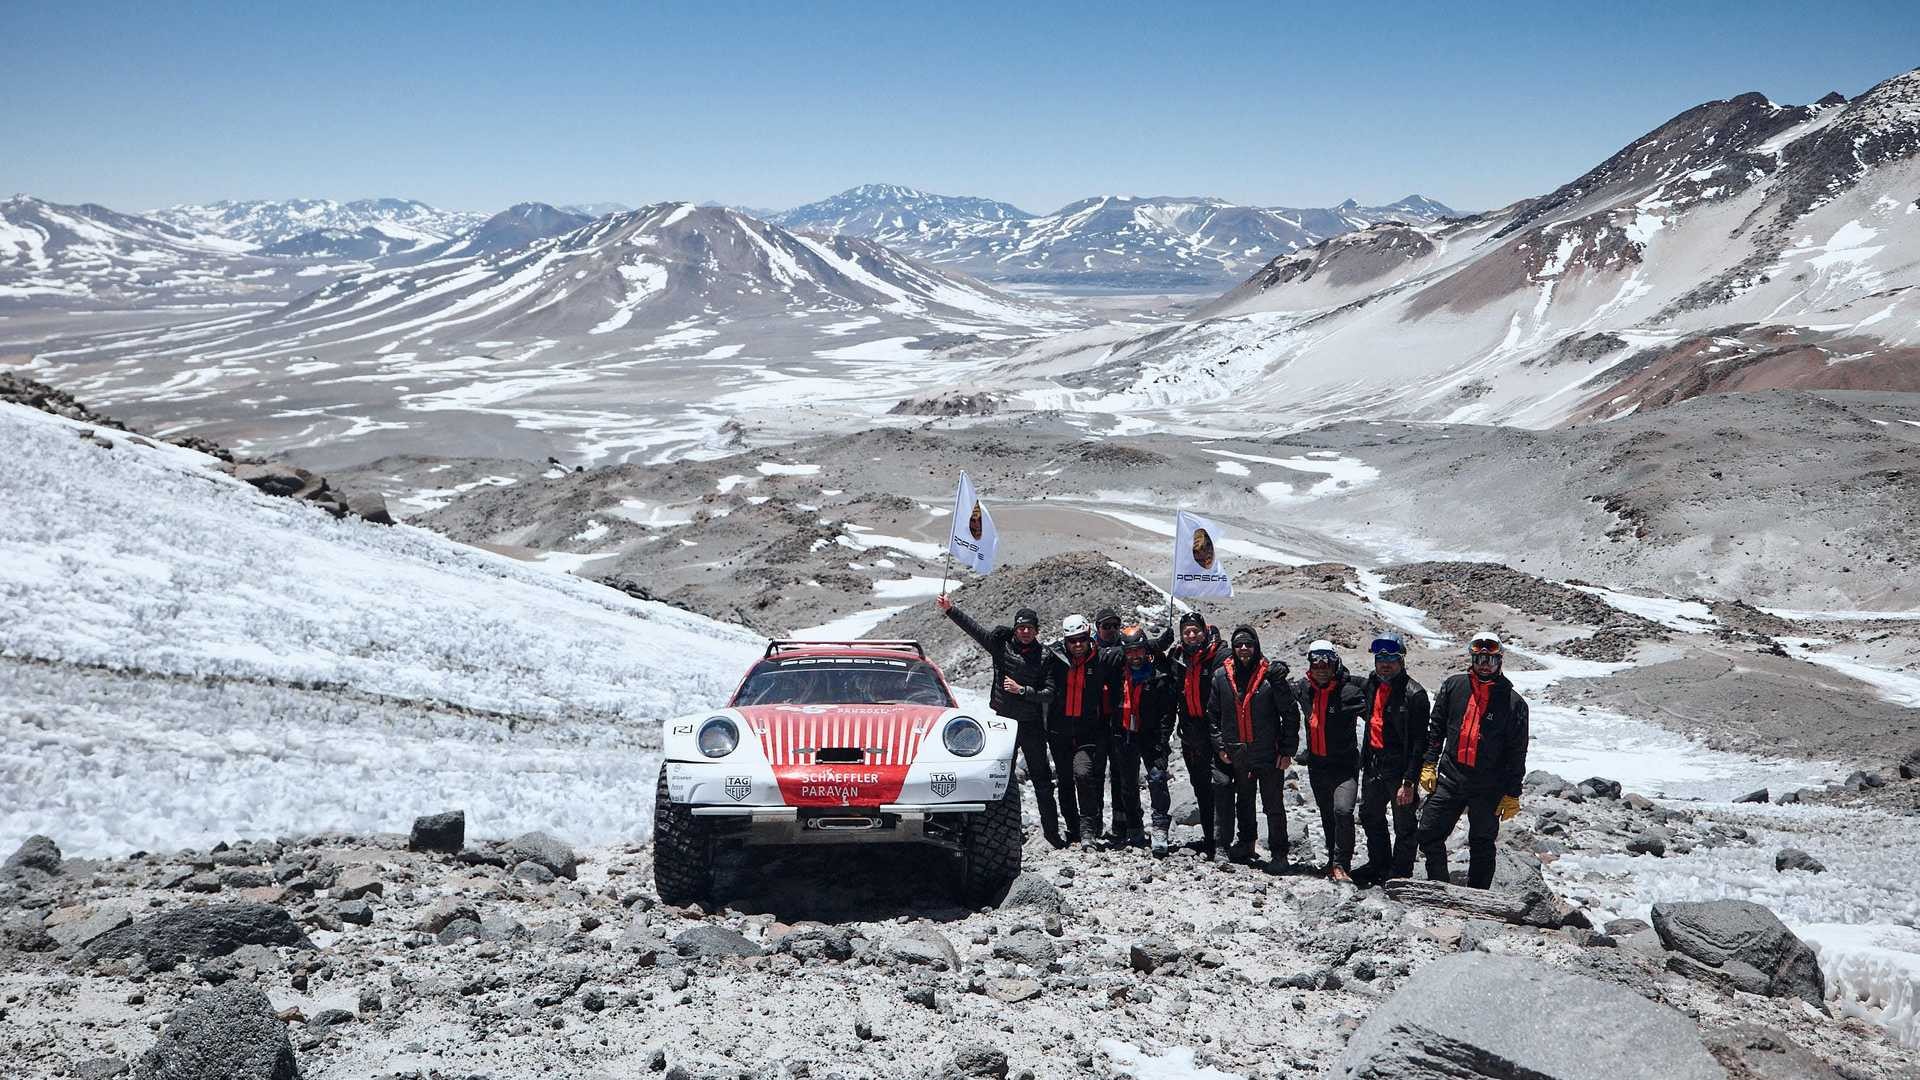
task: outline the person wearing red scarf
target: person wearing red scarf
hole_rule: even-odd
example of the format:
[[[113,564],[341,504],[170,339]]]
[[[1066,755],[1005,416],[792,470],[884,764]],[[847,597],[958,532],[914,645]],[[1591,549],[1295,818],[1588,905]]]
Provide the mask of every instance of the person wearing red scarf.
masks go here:
[[[1360,767],[1359,729],[1366,707],[1361,680],[1348,673],[1331,641],[1316,640],[1308,647],[1308,673],[1293,684],[1305,734],[1302,761],[1307,765],[1309,784],[1319,810],[1327,856],[1324,872],[1335,881],[1349,882],[1355,834],[1354,811],[1358,795]]]
[[[1420,785],[1429,795],[1419,813],[1417,841],[1430,880],[1448,881],[1446,842],[1463,813],[1468,817],[1469,886],[1484,889],[1492,886],[1496,844],[1500,823],[1518,813],[1529,737],[1529,706],[1503,674],[1503,646],[1496,634],[1482,630],[1469,639],[1469,671],[1449,677],[1433,699]]]
[[[1405,641],[1397,632],[1378,635],[1370,646],[1375,668],[1362,686],[1367,708],[1361,743],[1362,771],[1359,818],[1367,843],[1367,863],[1353,874],[1356,882],[1367,884],[1411,875],[1417,851],[1415,839],[1419,803],[1416,784],[1425,750],[1431,706],[1427,690],[1407,672]],[[1391,835],[1388,829],[1389,807],[1392,819]]]
[[[1163,632],[1156,646],[1165,653],[1176,685],[1179,740],[1182,758],[1193,790],[1202,831],[1200,852],[1209,860],[1216,854],[1216,815],[1212,775],[1215,753],[1207,718],[1207,706],[1212,694],[1215,674],[1230,652],[1216,627],[1209,625],[1199,611],[1190,611],[1179,617],[1177,642],[1172,630]],[[1156,836],[1156,844],[1166,845],[1168,839]],[[1231,843],[1231,833],[1219,842]]]
[[[1175,691],[1171,674],[1154,654],[1144,630],[1130,625],[1120,633],[1120,647],[1100,649],[1102,660],[1117,662],[1111,693],[1110,738],[1116,838],[1127,846],[1144,847],[1149,843],[1140,798],[1142,768],[1144,764],[1154,827],[1153,852],[1157,858],[1167,855],[1165,840],[1171,822],[1168,760],[1171,732],[1175,717]]]
[[[1103,658],[1093,639],[1093,627],[1084,616],[1072,615],[1063,619],[1061,639],[1046,646],[1041,693],[1045,702],[1046,739],[1059,774],[1058,798],[1068,844],[1100,840],[1109,749],[1108,710],[1109,690],[1117,664]]]
[[[1244,624],[1232,631],[1230,658],[1217,669],[1207,709],[1211,737],[1216,756],[1212,765],[1217,838],[1233,837],[1226,856],[1241,863],[1253,860],[1256,834],[1254,799],[1256,790],[1268,823],[1270,856],[1275,870],[1287,867],[1289,845],[1281,780],[1298,750],[1300,714],[1288,681],[1288,667],[1282,662],[1263,657],[1257,632]]]

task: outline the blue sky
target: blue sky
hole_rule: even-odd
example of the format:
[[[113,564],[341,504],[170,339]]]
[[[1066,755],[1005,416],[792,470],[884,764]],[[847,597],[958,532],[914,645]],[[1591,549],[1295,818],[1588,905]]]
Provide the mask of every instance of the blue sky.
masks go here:
[[[1753,89],[1798,104],[1836,89],[1849,96],[1920,62],[1920,3],[1734,4],[924,4],[920,3],[503,5],[479,4],[47,4],[0,0],[0,190],[130,209],[230,198],[401,196],[482,211],[523,200],[648,202],[681,198],[780,208],[870,181],[999,198],[1041,213],[1091,193],[1207,194],[1264,205],[1328,205],[1348,196],[1379,203],[1416,191],[1471,210],[1551,190],[1687,106]]]

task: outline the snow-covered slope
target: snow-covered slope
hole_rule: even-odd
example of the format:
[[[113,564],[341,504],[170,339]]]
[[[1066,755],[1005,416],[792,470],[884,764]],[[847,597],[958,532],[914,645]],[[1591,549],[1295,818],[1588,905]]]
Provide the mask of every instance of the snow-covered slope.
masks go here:
[[[1262,424],[1372,415],[1545,426],[1571,418],[1603,418],[1716,390],[1782,387],[1920,389],[1920,200],[1920,75],[1919,70],[1889,80],[1849,103],[1834,95],[1810,106],[1781,106],[1752,93],[1691,108],[1552,193],[1474,218],[1429,225],[1376,225],[1276,259],[1188,323],[1128,338],[1056,342],[1013,365],[1031,373],[1073,370],[1081,385],[1035,392],[1033,401],[1125,410],[1209,402]]]
[[[725,698],[757,645],[745,631],[412,529],[338,520],[295,500],[275,499],[211,470],[212,460],[171,446],[144,446],[114,431],[110,450],[75,436],[79,424],[15,405],[0,405],[0,574],[0,849],[54,820],[79,852],[99,852],[321,829],[394,830],[417,814],[463,804],[484,835],[547,827],[577,839],[642,835],[649,817],[658,720]]]
[[[580,228],[600,215],[560,209],[544,203],[527,202],[515,205],[494,215],[478,226],[446,242],[423,250],[429,259],[502,253]]]
[[[193,232],[153,219],[120,213],[94,204],[61,205],[21,194],[0,203],[0,300],[90,301],[135,298],[163,292],[188,295],[212,289],[225,292],[230,277],[252,263],[240,257],[249,245],[218,236]]]
[[[1036,216],[1009,204],[976,197],[939,195],[891,184],[867,184],[844,191],[827,199],[786,210],[768,219],[774,223],[793,230],[862,236],[893,247],[905,247],[938,230],[962,224],[1027,220]]]
[[[268,247],[320,230],[349,233],[372,229],[409,248],[445,241],[482,224],[487,215],[470,212],[443,210],[414,200],[375,198],[345,202],[323,199],[224,201],[198,205],[180,205],[151,211],[147,216],[190,232],[231,238],[252,247]]]
[[[191,328],[172,335],[186,343],[168,350],[177,355],[210,352],[252,355],[364,342],[391,346],[536,337],[603,336],[612,344],[704,316],[748,317],[824,311],[853,315],[868,311],[986,325],[1043,326],[1058,322],[1057,312],[998,294],[974,281],[929,270],[871,242],[851,237],[816,238],[801,236],[725,209],[670,203],[601,218],[557,237],[469,257],[459,241],[444,250],[445,257],[416,266],[366,273],[337,282],[275,312],[193,336]]]
[[[1380,221],[1427,223],[1456,213],[1443,205],[1415,194],[1385,207],[1360,207],[1351,200],[1331,209],[1263,208],[1237,205],[1213,198],[1102,196],[1081,200],[1047,216],[1034,216],[1003,203],[973,198],[934,195],[889,185],[867,185],[785,213],[777,219],[791,227],[869,238],[922,260],[956,267],[992,280],[1070,285],[1174,288],[1216,285],[1239,278],[1265,260]]]

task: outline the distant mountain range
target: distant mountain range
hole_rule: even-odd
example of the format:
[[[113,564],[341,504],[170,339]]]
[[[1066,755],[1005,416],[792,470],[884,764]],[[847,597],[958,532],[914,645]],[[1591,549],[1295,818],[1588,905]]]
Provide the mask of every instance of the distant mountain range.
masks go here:
[[[1361,207],[1351,200],[1329,209],[1245,207],[1214,198],[1103,196],[1078,201],[1049,215],[1035,215],[1008,204],[979,198],[936,195],[894,185],[870,184],[774,216],[773,220],[789,228],[866,237],[924,261],[963,270],[986,280],[1072,286],[1187,289],[1225,288],[1276,255],[1298,251],[1328,238],[1386,221],[1420,225],[1461,215],[1443,204],[1416,194],[1384,207]]]
[[[69,207],[21,195],[0,206],[0,303],[123,304],[290,298],[353,273],[505,251],[569,231],[591,220],[630,211],[615,202],[561,208],[531,201],[489,217],[403,199],[234,201],[175,206],[136,216],[89,204]],[[1041,217],[987,198],[931,195],[897,185],[860,186],[827,200],[778,213],[732,209],[793,231],[866,239],[917,259],[993,281],[1139,290],[1223,289],[1272,256],[1381,221],[1430,222],[1454,214],[1444,205],[1415,195],[1389,206],[1298,210],[1238,206],[1215,199],[1098,197]]]
[[[1039,407],[1132,409],[1212,403],[1262,424],[1301,424],[1346,417],[1392,417],[1537,426],[1617,417],[1710,392],[1790,388],[1920,389],[1920,123],[1920,70],[1885,81],[1851,101],[1834,93],[1810,105],[1780,105],[1755,92],[1690,108],[1553,192],[1463,220],[1370,226],[1276,258],[1188,322],[1116,340],[1112,333],[1053,339],[1015,359],[1009,370],[1041,374],[1052,387],[1027,395]]]
[[[469,212],[442,210],[414,200],[376,198],[343,202],[321,199],[223,201],[202,205],[183,205],[150,211],[145,216],[187,233],[228,238],[261,250],[285,245],[289,254],[303,246],[325,246],[307,238],[317,233],[368,237],[369,231],[386,237],[402,250],[448,240],[481,224],[487,215]]]

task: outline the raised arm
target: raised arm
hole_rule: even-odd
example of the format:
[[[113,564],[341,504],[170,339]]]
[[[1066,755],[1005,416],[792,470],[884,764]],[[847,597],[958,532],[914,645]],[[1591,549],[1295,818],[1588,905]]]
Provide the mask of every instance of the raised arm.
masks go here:
[[[991,654],[996,650],[992,634],[967,615],[956,605],[949,603],[944,608],[945,613],[962,631],[975,640],[981,648]]]

